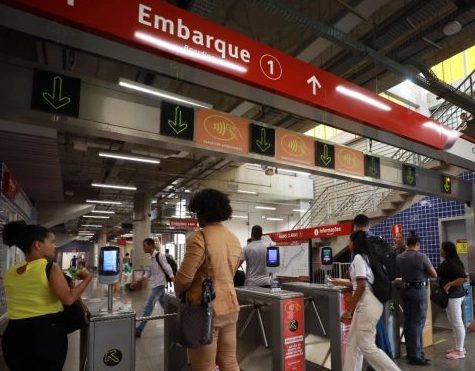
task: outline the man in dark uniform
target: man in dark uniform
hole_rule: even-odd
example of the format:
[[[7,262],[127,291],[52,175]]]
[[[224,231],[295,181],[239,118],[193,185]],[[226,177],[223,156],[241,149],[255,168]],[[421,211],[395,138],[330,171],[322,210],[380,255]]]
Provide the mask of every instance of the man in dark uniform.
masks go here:
[[[420,243],[419,237],[412,231],[411,234],[407,239],[406,246],[406,251],[396,257],[396,266],[402,280],[402,284],[400,295],[403,303],[404,313],[404,332],[405,336],[407,357],[409,364],[422,366],[429,365],[429,360],[425,358],[422,349],[422,335],[425,324],[428,304],[427,301],[427,290],[429,286],[428,277],[436,278],[437,274],[428,257],[419,251]]]

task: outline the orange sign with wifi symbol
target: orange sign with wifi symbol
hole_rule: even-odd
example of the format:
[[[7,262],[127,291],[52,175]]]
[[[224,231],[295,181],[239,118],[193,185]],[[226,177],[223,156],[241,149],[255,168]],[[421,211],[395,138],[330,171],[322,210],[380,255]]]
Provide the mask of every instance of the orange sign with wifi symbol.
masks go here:
[[[314,156],[314,139],[308,136],[293,132],[281,129],[276,129],[276,159],[303,165],[313,166]]]
[[[221,112],[205,109],[201,109],[196,112],[195,126],[196,134],[196,144],[219,149],[224,152],[230,152],[246,154],[249,152],[249,121],[240,117],[228,115]]]

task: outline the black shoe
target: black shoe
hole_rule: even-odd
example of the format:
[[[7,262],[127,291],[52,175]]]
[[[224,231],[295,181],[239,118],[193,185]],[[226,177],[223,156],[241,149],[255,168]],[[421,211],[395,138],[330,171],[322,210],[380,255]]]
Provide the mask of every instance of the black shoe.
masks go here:
[[[430,365],[430,360],[429,360],[425,358],[410,358],[408,362],[411,365],[427,366]]]

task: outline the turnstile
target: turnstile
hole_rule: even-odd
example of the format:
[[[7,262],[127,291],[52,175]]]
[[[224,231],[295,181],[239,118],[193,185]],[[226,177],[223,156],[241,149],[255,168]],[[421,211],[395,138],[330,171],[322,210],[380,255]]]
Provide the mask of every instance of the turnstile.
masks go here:
[[[303,315],[304,303],[302,294],[283,290],[275,292],[268,288],[252,287],[239,287],[236,291],[241,308],[237,325],[237,357],[241,371],[305,371],[304,319]],[[165,348],[165,369],[177,371],[189,370],[186,348],[180,346],[174,342],[174,334],[176,326],[175,316],[165,318],[164,340]],[[167,293],[166,298],[165,313],[171,313],[176,312],[180,300]]]
[[[129,307],[114,299],[112,307],[112,311],[108,311],[108,300],[104,298],[84,299],[84,301],[91,314],[90,322],[88,326],[82,329],[80,335],[80,371],[133,371],[135,367],[135,320],[136,314]]]
[[[340,314],[346,310],[346,306],[351,297],[351,291],[348,287],[302,282],[292,282],[288,283],[283,283],[282,287],[287,290],[302,293],[305,298],[304,316],[305,320],[305,339],[306,369],[311,371],[324,369],[339,370],[343,369],[344,358],[346,347],[346,340],[350,326],[340,322]]]

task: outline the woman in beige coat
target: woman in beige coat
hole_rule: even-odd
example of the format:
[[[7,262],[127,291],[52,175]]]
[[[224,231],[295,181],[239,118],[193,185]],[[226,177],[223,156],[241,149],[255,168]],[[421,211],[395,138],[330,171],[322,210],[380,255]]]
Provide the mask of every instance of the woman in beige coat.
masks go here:
[[[209,276],[213,279],[216,296],[212,302],[214,314],[213,331],[213,342],[208,345],[203,345],[193,349],[189,349],[192,371],[214,371],[217,364],[221,371],[239,371],[236,355],[236,324],[238,319],[239,307],[233,281],[233,277],[239,265],[241,252],[241,247],[238,238],[220,222],[231,219],[232,211],[229,198],[225,194],[213,189],[204,189],[195,194],[190,201],[188,207],[189,211],[196,213],[200,226],[203,230],[194,232],[187,240],[186,252],[175,278],[175,290],[178,298],[185,292],[188,303],[196,305],[200,303],[202,298],[202,282]],[[205,262],[205,250],[207,254],[207,268]]]

